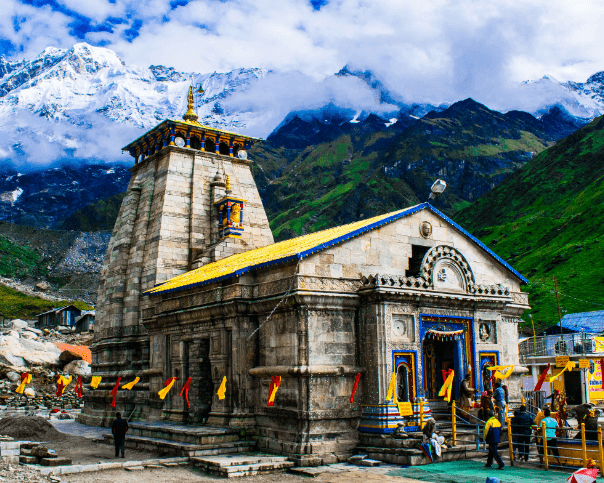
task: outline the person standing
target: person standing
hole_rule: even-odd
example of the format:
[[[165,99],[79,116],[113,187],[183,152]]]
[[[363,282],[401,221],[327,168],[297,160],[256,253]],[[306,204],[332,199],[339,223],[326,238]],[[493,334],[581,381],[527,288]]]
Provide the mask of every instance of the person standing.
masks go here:
[[[471,375],[468,373],[461,382],[460,387],[460,406],[463,411],[469,412],[471,405],[471,398],[476,391],[471,385]]]
[[[119,455],[120,450],[121,452],[121,457],[124,458],[125,456],[125,437],[128,430],[128,424],[126,420],[122,419],[120,412],[116,412],[116,418],[112,425],[112,432],[114,439],[115,451],[115,455],[116,459]]]
[[[560,463],[559,458],[559,454],[557,444],[556,431],[559,427],[558,423],[555,419],[551,417],[551,412],[549,408],[545,408],[543,411],[545,416],[541,423],[545,423],[546,433],[544,437],[547,441],[548,449],[551,449],[553,456],[557,458],[559,465]]]
[[[487,461],[485,467],[490,468],[492,467],[493,458],[498,464],[498,469],[503,469],[505,466],[498,452],[497,447],[500,441],[501,433],[501,424],[498,417],[491,414],[490,417],[485,426],[484,435],[484,439],[488,447],[488,452]]]
[[[505,398],[505,392],[501,386],[501,382],[497,381],[494,385],[495,389],[493,395],[495,408],[497,413],[499,416],[499,420],[502,425],[505,418],[506,405]],[[497,407],[499,409],[497,412]]]
[[[528,461],[529,454],[530,450],[531,428],[534,424],[534,420],[526,410],[525,406],[521,405],[519,409],[514,412],[514,417],[511,424],[512,433],[516,435],[516,442],[517,456],[518,460]]]

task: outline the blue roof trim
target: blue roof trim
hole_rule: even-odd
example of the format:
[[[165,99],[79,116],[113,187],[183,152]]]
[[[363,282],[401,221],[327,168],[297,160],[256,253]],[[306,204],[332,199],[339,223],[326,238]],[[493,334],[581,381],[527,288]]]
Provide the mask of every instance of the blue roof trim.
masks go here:
[[[189,285],[177,287],[157,293],[146,294],[150,296],[157,296],[190,289],[207,285],[242,275],[251,271],[261,269],[273,265],[275,265],[305,258],[310,255],[328,248],[352,238],[418,212],[426,208],[449,223],[462,233],[467,236],[484,250],[507,268],[523,282],[528,285],[529,281],[512,267],[507,262],[497,255],[483,243],[430,204],[426,202],[415,206],[414,207],[353,231],[347,234],[302,252],[268,262],[264,262],[256,265],[252,265],[225,275],[201,282],[193,283]]]
[[[529,282],[528,279],[523,276],[509,264],[490,249],[483,243],[459,225],[444,214],[428,203],[425,203],[428,209],[429,209],[435,214],[442,218],[468,237],[478,245],[485,251],[494,258],[502,264],[515,275],[524,283],[528,286]]]

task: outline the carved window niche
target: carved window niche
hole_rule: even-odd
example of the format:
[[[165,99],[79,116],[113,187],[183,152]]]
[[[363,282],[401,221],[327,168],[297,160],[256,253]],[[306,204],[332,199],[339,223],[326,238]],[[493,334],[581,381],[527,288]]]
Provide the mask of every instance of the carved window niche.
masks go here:
[[[241,238],[244,229],[243,220],[243,214],[244,204],[246,200],[237,198],[228,195],[213,204],[218,214],[218,224],[219,236],[221,239],[229,237],[234,238]]]
[[[486,320],[478,319],[478,339],[480,343],[491,344],[497,344],[497,328],[496,321],[492,320]]]
[[[415,325],[414,316],[411,314],[392,314],[391,331],[392,341],[415,343]]]
[[[466,292],[465,278],[460,268],[455,262],[449,259],[440,259],[435,265],[433,271],[433,285],[435,289],[440,289]]]

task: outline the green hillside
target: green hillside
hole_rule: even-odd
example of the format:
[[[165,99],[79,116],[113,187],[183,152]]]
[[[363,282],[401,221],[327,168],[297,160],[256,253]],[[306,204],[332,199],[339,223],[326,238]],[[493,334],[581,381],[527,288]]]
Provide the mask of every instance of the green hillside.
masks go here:
[[[472,205],[455,214],[454,218],[531,280],[527,289],[534,319],[540,327],[551,326],[558,322],[557,308],[553,291],[553,278],[557,277],[562,309],[570,313],[604,309],[604,174],[604,117],[601,117],[540,154]]]
[[[119,193],[108,198],[102,199],[89,204],[79,210],[64,220],[60,226],[60,230],[71,230],[88,232],[95,231],[112,231],[120,209],[125,193]]]
[[[374,130],[363,129],[361,124],[332,140],[296,150],[275,146],[270,140],[252,150],[254,175],[276,239],[280,240],[391,211],[427,200],[432,182],[437,178],[444,178],[449,186],[446,192],[437,202],[437,208],[450,213],[470,204],[559,138],[548,126],[527,113],[511,112],[503,115],[469,99],[454,104],[443,112],[432,112],[403,129],[392,129],[373,121]]]

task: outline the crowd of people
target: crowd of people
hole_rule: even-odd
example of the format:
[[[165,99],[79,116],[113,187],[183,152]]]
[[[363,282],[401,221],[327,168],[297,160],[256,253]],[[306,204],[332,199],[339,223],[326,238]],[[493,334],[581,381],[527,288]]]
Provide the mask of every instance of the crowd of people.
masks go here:
[[[547,404],[534,416],[528,412],[523,398],[521,406],[513,412],[510,423],[513,437],[513,447],[516,461],[528,461],[533,441],[536,446],[540,463],[543,463],[543,447],[547,447],[548,452],[560,463],[558,444],[558,437],[573,437],[568,432],[572,430],[566,420],[569,416],[564,395],[556,391],[550,396],[551,406]],[[499,469],[503,469],[504,465],[496,447],[500,441],[502,428],[506,423],[506,414],[509,414],[509,395],[507,386],[496,380],[490,388],[482,392],[477,416],[480,420],[485,421],[484,439],[488,447],[488,453],[486,466],[490,468],[494,461],[499,465]],[[590,441],[598,441],[598,430],[597,417],[591,404],[584,404],[573,408],[580,429],[582,423],[585,423],[585,440]],[[471,386],[471,379],[469,373],[460,383],[459,406],[464,411],[469,412],[472,405],[472,396],[478,392]],[[581,439],[583,433],[579,430],[573,438]]]

